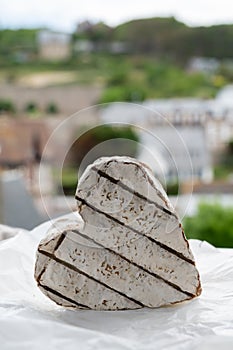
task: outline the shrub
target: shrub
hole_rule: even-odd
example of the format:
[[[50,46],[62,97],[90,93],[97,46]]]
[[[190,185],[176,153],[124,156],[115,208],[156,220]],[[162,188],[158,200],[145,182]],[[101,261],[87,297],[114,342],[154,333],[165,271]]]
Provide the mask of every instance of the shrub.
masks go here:
[[[62,187],[65,194],[68,195],[74,196],[77,185],[78,179],[77,169],[76,168],[68,167],[70,168],[64,167],[62,171]],[[61,193],[61,189],[59,189]]]
[[[168,195],[178,195],[179,191],[179,184],[176,180],[175,182],[171,182],[167,183],[166,187],[166,191]]]
[[[65,161],[65,165],[63,169],[62,187],[66,194],[74,194],[77,184],[78,169],[82,164],[82,171],[89,164],[98,158],[102,156],[122,155],[126,155],[134,157],[136,155],[139,138],[133,129],[129,126],[119,126],[119,127],[108,125],[103,125],[90,129],[79,137],[77,139],[73,144],[68,153]],[[112,142],[105,143],[105,141],[110,141]]]
[[[140,102],[144,100],[147,96],[146,90],[142,87],[140,86],[136,86],[126,85],[128,86],[121,85],[123,86],[110,87],[105,90],[99,102],[102,103],[106,103],[122,101],[127,102]]]
[[[29,102],[25,107],[25,112],[30,113],[32,114],[37,112],[39,110],[37,104],[34,102]]]
[[[49,114],[56,114],[60,111],[59,110],[56,104],[52,102],[48,104],[46,108],[46,112]]]
[[[121,67],[117,69],[116,70],[116,66],[115,69],[113,73],[111,75],[107,81],[107,85],[110,87],[111,86],[122,86],[126,84],[129,80],[128,74],[126,69]]]
[[[15,107],[11,101],[10,100],[0,99],[0,113],[4,113],[5,112],[10,113],[14,113],[16,109],[15,108]]]
[[[89,152],[91,151],[91,153],[89,161],[91,162],[99,157],[103,156],[122,155],[126,155],[134,157],[137,152],[137,143],[139,140],[138,136],[133,129],[129,126],[119,126],[103,125],[91,129],[86,132],[79,137],[77,139],[73,144],[67,156],[68,164],[72,164],[73,166],[78,167]],[[111,141],[112,141],[107,143],[104,141]],[[96,148],[97,144],[99,146]]]
[[[198,239],[207,241],[217,247],[226,247],[233,248],[233,207],[224,207],[219,204],[215,204],[199,203],[197,214],[192,217],[186,217],[184,221],[184,226],[186,237],[191,238]]]

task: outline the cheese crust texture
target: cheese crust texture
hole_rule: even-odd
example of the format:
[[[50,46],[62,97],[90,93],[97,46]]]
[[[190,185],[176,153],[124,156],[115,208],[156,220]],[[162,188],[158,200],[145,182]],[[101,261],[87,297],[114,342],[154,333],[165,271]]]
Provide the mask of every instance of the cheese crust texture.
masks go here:
[[[62,306],[83,309],[112,310],[135,309],[145,307],[151,308],[170,305],[195,298],[201,294],[201,287],[199,274],[181,224],[163,188],[147,166],[130,157],[105,157],[99,159],[87,167],[79,181],[75,197],[77,201],[79,213],[82,219],[75,221],[58,221],[53,224],[46,238],[42,240],[38,248],[35,269],[35,277],[39,287],[43,293]]]

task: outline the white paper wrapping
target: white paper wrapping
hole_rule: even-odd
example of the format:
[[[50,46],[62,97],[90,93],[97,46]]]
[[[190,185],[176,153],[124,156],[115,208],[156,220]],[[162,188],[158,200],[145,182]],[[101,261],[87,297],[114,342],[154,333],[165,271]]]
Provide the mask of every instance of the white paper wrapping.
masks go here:
[[[233,250],[216,249],[207,243],[194,240],[190,242],[201,277],[203,291],[200,297],[190,302],[166,308],[152,309],[143,309],[132,311],[72,311],[63,309],[44,296],[37,287],[33,277],[36,251],[38,243],[45,234],[52,222],[47,222],[37,227],[30,232],[21,231],[14,237],[0,242],[0,349],[66,349],[97,350],[122,349],[126,350],[183,349],[216,349],[227,350],[233,349]]]

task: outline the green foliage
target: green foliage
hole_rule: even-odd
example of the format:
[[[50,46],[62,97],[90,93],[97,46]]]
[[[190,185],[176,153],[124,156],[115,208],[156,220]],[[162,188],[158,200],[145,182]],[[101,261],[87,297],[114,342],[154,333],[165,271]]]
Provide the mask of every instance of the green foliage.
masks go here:
[[[226,147],[221,153],[219,156],[218,162],[215,166],[214,170],[214,174],[216,179],[225,179],[230,176],[229,175],[233,173],[233,140],[230,140],[226,146]]]
[[[117,62],[114,62],[114,66],[111,71],[107,80],[106,88],[101,97],[99,103],[105,103],[121,101],[134,102],[140,102],[144,100],[148,95],[145,87],[141,85],[135,83],[134,79],[135,73],[134,67],[128,63],[128,59],[126,59],[118,65]]]
[[[179,60],[179,62],[184,62],[189,58],[195,56],[199,56],[223,58],[232,58],[233,25],[218,25],[207,27],[195,27],[191,28],[171,17],[172,18],[154,18],[134,20],[123,24],[114,29],[114,35],[115,39],[127,42],[133,51],[139,53],[153,53],[157,56],[169,56]]]
[[[199,27],[190,29],[188,34],[186,37],[184,42],[187,43],[187,39],[190,44],[189,50],[188,54],[191,55],[221,58],[232,58],[232,48],[231,50],[233,39],[233,24],[229,25],[216,25],[208,27]],[[193,44],[193,47],[190,46]],[[184,50],[184,44],[183,47]]]
[[[210,78],[202,74],[198,73],[189,74],[180,68],[174,65],[167,63],[162,63],[158,62],[155,64],[145,64],[145,71],[147,82],[150,88],[151,97],[166,97],[173,97],[192,96],[205,97],[209,96],[213,96],[217,90],[214,86]]]
[[[166,50],[166,53],[170,53],[171,49],[175,49],[176,43],[174,39],[178,39],[176,34],[182,29],[185,30],[186,26],[182,23],[177,21],[173,18],[154,18],[134,20],[123,24],[115,28],[115,39],[127,42],[130,46],[131,50],[138,53],[142,53],[143,52],[148,54],[153,52],[159,55]]]
[[[94,139],[95,139],[99,142],[103,142],[104,141],[118,138],[127,139],[138,142],[139,140],[138,136],[130,126],[126,126],[122,127],[106,125],[102,125],[91,130],[91,133]]]
[[[148,96],[146,90],[141,86],[125,85],[127,86],[123,85],[121,86],[111,87],[106,89],[103,94],[99,101],[99,103],[107,103],[120,101],[133,102],[140,102],[144,100]]]
[[[63,194],[67,195],[74,196],[77,185],[78,179],[78,175],[77,168],[68,166],[64,166],[62,169],[62,173],[61,175],[59,169],[56,168],[52,168],[53,181],[57,186],[57,191],[59,194]]]
[[[231,139],[228,144],[228,150],[229,154],[233,156],[233,139]]]
[[[16,110],[14,104],[9,100],[4,99],[0,99],[0,113],[14,113]]]
[[[78,25],[77,32],[73,34],[73,38],[71,39],[75,42],[78,39],[84,39],[92,41],[96,43],[97,42],[103,43],[107,41],[111,38],[112,29],[103,22],[93,23],[88,21],[84,21]]]
[[[107,80],[107,86],[111,87],[112,86],[121,86],[127,84],[129,80],[129,78],[127,70],[121,67],[119,68],[114,70],[114,71]]]
[[[57,114],[59,111],[58,106],[54,103],[52,102],[48,104],[46,108],[46,112],[49,114]]]
[[[223,62],[222,63],[219,68],[218,71],[219,76],[223,77],[224,80],[226,80],[231,83],[233,82],[233,61],[231,60],[227,61],[227,60]]]
[[[15,30],[5,29],[0,31],[0,63],[5,61],[12,62],[19,62],[24,59],[25,53],[32,54],[36,54],[37,50],[36,34],[38,30],[34,29],[21,29]]]
[[[216,166],[215,164],[213,171],[214,169],[214,178],[217,180],[226,180],[229,176],[233,170],[233,169],[229,169],[229,166],[221,164],[217,164]]]
[[[166,184],[166,193],[169,195],[178,195],[179,189],[179,184],[176,180],[176,182],[170,182]]]
[[[221,152],[218,156],[216,163],[214,166],[214,175],[215,179],[221,179],[225,180],[230,177],[229,176],[233,174],[233,140],[229,140],[228,144],[226,146]]]
[[[99,103],[106,103],[120,101],[126,101],[131,102],[138,101],[140,102],[147,98],[162,98],[179,97],[192,96],[206,98],[214,97],[216,93],[221,85],[217,87],[213,78],[200,73],[188,73],[183,69],[169,62],[158,60],[147,59],[141,59],[142,63],[140,68],[128,65],[127,71],[123,70],[113,70],[113,73],[107,81],[107,85],[100,99]],[[135,66],[138,66],[138,59]],[[132,56],[131,60],[134,62]]]
[[[127,99],[126,94],[123,87],[116,86],[118,87],[113,87],[105,89],[99,101],[97,102],[102,103],[107,103],[121,101],[126,101]]]
[[[91,163],[101,156],[126,155],[134,157],[136,155],[139,138],[133,129],[129,126],[119,126],[103,125],[90,129],[81,135],[82,136],[77,135],[77,139],[73,144],[67,155],[65,162],[65,167],[63,168],[62,179],[62,184],[64,192],[67,194],[73,195],[77,185],[77,176],[80,166],[82,166],[81,170],[85,169],[87,165]]]
[[[217,247],[226,247],[233,248],[233,207],[223,207],[219,204],[213,204],[201,203],[198,208],[197,214],[192,217],[186,217],[184,221],[184,225],[185,233],[188,238],[198,239],[207,241],[213,245]]]
[[[84,39],[92,41],[95,45],[98,52],[107,52],[110,43],[118,41],[126,43],[128,52],[135,54],[151,55],[163,59],[168,57],[173,59],[180,64],[187,62],[188,59],[194,56],[198,56],[222,58],[232,59],[233,25],[218,25],[207,27],[189,27],[172,17],[170,18],[154,18],[134,20],[112,28],[101,22],[97,23],[85,23],[81,31],[79,30],[72,35],[71,44],[71,50],[74,54],[73,58],[81,58],[75,55],[75,42],[79,39]],[[15,30],[5,29],[0,31],[0,65],[24,64],[33,61],[37,61],[38,46],[36,38],[39,29],[21,29]],[[226,72],[224,67],[221,75],[230,74],[232,78],[232,72]],[[75,61],[70,60],[69,64]],[[58,61],[53,63],[59,64]]]
[[[28,114],[33,114],[37,112],[38,112],[39,109],[36,103],[34,102],[29,102],[25,107],[25,112],[30,113]]]
[[[222,64],[216,74],[209,75],[196,73],[190,74],[184,68],[189,58],[195,56],[232,57],[231,47],[233,31],[233,25],[191,28],[173,18],[151,18],[127,22],[115,28],[110,28],[103,23],[85,23],[84,30],[73,34],[73,46],[78,38],[92,40],[98,48],[96,53],[77,53],[66,62],[43,62],[38,60],[36,36],[38,30],[0,30],[0,67],[4,68],[1,72],[0,78],[10,83],[14,83],[23,76],[37,72],[66,70],[74,72],[75,80],[71,83],[84,84],[95,84],[105,88],[98,102],[103,103],[118,101],[140,102],[147,98],[162,98],[191,96],[193,97],[212,98],[222,86],[233,81],[231,59]],[[117,41],[124,42],[128,48],[129,54],[121,54],[115,55],[105,51],[109,44]],[[56,108],[49,107],[48,112],[55,113]],[[107,45],[104,50],[101,49],[103,41]]]
[[[103,125],[90,129],[88,127],[88,131],[82,134],[73,144],[67,156],[67,162],[72,165],[78,167],[82,162],[85,157],[90,153],[88,162],[91,162],[98,158],[102,156],[125,155],[135,157],[137,150],[137,143],[139,140],[138,136],[133,129],[129,126],[119,126]]]
[[[62,186],[63,190],[66,195],[70,195],[74,196],[77,185],[78,179],[78,175],[77,170],[76,168],[68,167],[64,167],[62,170]]]

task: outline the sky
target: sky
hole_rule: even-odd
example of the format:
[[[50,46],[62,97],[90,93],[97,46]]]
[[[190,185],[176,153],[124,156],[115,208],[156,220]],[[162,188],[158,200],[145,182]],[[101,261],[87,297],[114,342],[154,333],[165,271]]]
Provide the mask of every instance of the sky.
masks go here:
[[[78,23],[87,19],[94,21],[101,20],[110,25],[113,26],[135,18],[141,18],[163,16],[161,17],[173,16],[191,26],[219,24],[220,23],[233,23],[233,0],[164,0],[160,1],[150,0],[119,0],[115,1],[107,0],[12,0],[0,0],[0,28],[41,27],[47,27],[62,31],[73,31]]]

